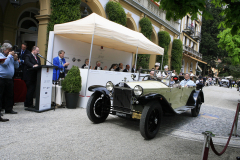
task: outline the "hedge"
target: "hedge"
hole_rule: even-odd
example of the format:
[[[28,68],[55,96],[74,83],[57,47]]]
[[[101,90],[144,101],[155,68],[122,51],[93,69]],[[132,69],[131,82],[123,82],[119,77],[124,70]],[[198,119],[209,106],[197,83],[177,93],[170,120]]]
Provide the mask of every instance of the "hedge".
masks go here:
[[[110,20],[116,23],[120,24],[124,26],[126,26],[127,20],[126,14],[123,8],[119,2],[109,1],[106,5],[106,12],[109,20]]]
[[[177,71],[175,72],[180,73],[181,68],[182,64],[182,59],[183,53],[182,55],[183,51],[182,42],[180,39],[174,39],[172,47],[172,49],[171,56],[172,54],[171,61],[171,69]]]
[[[146,37],[151,40],[151,37],[153,30],[152,24],[149,18],[145,17],[143,18],[139,21],[139,24],[141,28],[141,33]],[[149,67],[149,63],[150,55],[148,54],[140,54],[142,55],[138,55],[137,63],[137,67],[141,67],[140,66],[144,69],[148,69]]]
[[[160,46],[165,49],[164,50],[163,64],[162,64],[163,66],[168,65],[168,50],[171,38],[170,37],[169,33],[166,31],[160,31],[158,32],[159,46]],[[162,56],[157,56],[156,60],[161,63],[162,63]]]

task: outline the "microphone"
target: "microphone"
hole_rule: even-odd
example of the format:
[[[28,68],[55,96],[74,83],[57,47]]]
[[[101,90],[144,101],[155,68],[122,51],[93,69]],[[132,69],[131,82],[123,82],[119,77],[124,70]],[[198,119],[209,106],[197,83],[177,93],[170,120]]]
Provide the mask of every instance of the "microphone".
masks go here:
[[[41,57],[41,58],[45,58],[43,56],[38,53],[37,55]]]
[[[42,58],[48,62],[52,65],[54,66],[53,63],[52,63],[45,58],[40,54],[38,53],[37,55]]]

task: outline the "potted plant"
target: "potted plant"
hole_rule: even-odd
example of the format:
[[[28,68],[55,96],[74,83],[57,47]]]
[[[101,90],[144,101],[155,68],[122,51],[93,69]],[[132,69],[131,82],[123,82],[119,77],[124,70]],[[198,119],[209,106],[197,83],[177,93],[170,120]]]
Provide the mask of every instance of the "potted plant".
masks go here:
[[[80,71],[78,67],[77,66],[73,66],[68,72],[65,78],[62,83],[62,88],[65,92],[66,103],[66,107],[70,109],[75,109],[77,106],[78,99],[79,97],[79,93],[81,90],[82,85],[81,84],[81,80]]]

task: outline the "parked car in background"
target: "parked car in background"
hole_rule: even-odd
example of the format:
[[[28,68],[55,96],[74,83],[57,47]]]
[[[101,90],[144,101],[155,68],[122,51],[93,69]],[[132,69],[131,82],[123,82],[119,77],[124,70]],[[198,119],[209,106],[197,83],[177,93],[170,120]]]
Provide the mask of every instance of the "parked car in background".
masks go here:
[[[179,84],[180,82],[177,76],[165,78],[157,78],[155,73],[153,76],[149,75],[142,76],[140,72],[139,73],[138,80],[135,80],[136,75],[132,74],[132,78],[136,81],[128,82],[121,82],[117,84],[114,84],[110,81],[106,83],[106,86],[101,86],[97,85],[88,87],[88,90],[94,92],[89,99],[86,110],[88,118],[94,123],[101,123],[105,121],[110,114],[131,119],[136,119],[140,120],[140,132],[142,136],[146,139],[150,139],[154,138],[157,134],[159,130],[162,119],[163,113],[174,114],[180,114],[190,110],[193,117],[197,117],[200,111],[201,105],[204,101],[204,97],[202,89],[197,90],[196,87],[191,86],[187,87],[183,87]]]
[[[227,79],[221,79],[221,81],[219,81],[219,87],[228,87],[229,88],[230,87],[229,80]]]

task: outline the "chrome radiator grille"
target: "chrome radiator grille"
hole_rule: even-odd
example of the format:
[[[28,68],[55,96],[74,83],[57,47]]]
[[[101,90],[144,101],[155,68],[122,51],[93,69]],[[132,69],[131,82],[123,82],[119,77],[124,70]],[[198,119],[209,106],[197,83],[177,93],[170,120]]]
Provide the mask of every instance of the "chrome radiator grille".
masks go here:
[[[116,87],[114,88],[113,99],[113,105],[114,110],[119,110],[120,112],[120,110],[124,112],[128,111],[130,109],[131,105],[132,90],[129,88],[120,87]]]

